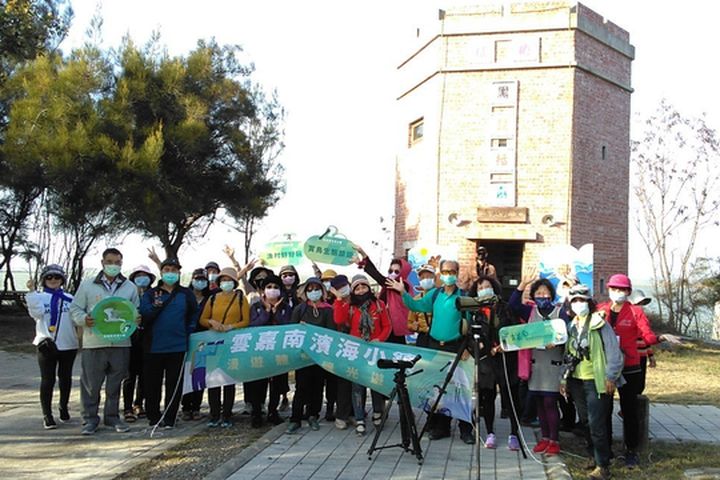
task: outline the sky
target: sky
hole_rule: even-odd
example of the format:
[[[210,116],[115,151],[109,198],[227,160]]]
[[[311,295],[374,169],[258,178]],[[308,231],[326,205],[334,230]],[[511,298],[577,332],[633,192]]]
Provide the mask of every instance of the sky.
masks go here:
[[[299,240],[322,233],[330,223],[385,264],[393,244],[381,230],[380,218],[393,225],[395,153],[400,142],[393,135],[393,112],[397,89],[396,68],[410,51],[417,27],[436,21],[438,9],[478,2],[407,0],[348,2],[339,1],[245,0],[241,1],[131,0],[106,0],[101,6],[104,46],[118,46],[126,33],[141,45],[157,30],[171,55],[182,55],[194,47],[198,39],[215,37],[219,43],[239,44],[244,48],[243,60],[255,63],[254,79],[268,91],[275,90],[287,112],[285,147],[280,159],[286,171],[286,194],[261,225],[254,246],[256,251],[276,235],[294,232]],[[712,2],[693,0],[670,2],[613,0],[581,2],[628,31],[636,52],[632,76],[632,114],[650,113],[664,96],[683,113],[697,116],[706,111],[710,125],[720,129],[720,103],[715,92],[720,79],[713,48],[718,42],[716,15],[720,8]],[[242,236],[224,224],[217,224],[207,235],[181,250],[181,259],[194,267],[214,259],[226,265],[221,249],[226,242],[240,249]],[[75,19],[63,49],[80,45],[98,4],[94,1],[73,0]],[[147,263],[145,247],[161,245],[155,240],[131,236],[123,241],[126,266]],[[630,273],[647,276],[647,262],[636,235],[630,235]],[[707,236],[701,240],[699,254],[717,254]],[[86,267],[99,265],[97,251],[86,260]],[[371,243],[378,239],[389,250],[381,251]]]

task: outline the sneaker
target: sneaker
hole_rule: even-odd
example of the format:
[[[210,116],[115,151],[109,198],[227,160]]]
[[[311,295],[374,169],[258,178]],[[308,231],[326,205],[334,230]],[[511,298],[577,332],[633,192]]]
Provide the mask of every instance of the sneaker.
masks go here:
[[[181,419],[184,421],[192,421],[193,419],[193,415],[191,411],[183,411],[181,415]]]
[[[549,441],[549,443],[545,452],[543,453],[547,456],[558,455],[560,454],[560,446],[559,442],[555,441]]]
[[[284,421],[279,415],[276,411],[267,415],[267,422],[273,425],[279,425],[283,423],[284,423]]]
[[[81,431],[81,434],[86,436],[95,434],[96,431],[98,427],[98,425],[93,423],[86,423],[83,427]]]
[[[382,415],[384,415],[380,412],[374,412],[372,415],[372,423],[376,426],[380,426],[380,425],[382,421]]]
[[[175,428],[175,425],[173,424],[166,424],[164,423],[161,425],[164,430],[171,430]]]
[[[67,407],[61,407],[59,411],[59,417],[60,421],[64,423],[69,422],[71,418]]]
[[[356,433],[359,435],[364,435],[366,431],[365,422],[363,421],[358,421],[356,425]]]
[[[550,440],[548,439],[543,438],[533,449],[533,453],[545,453],[547,450],[550,444]]]
[[[263,421],[261,416],[252,416],[251,421],[251,427],[254,428],[258,428],[262,427],[262,425]]]
[[[233,426],[233,425],[232,421],[228,419],[224,419],[220,424],[220,427],[223,428],[229,428]]]
[[[139,420],[140,419],[146,418],[146,413],[142,406],[140,405],[136,405],[133,407],[133,411]]]
[[[461,440],[466,444],[471,445],[475,444],[475,438],[472,432],[472,430],[468,431],[462,431],[460,435]]]
[[[348,422],[344,420],[337,418],[335,420],[335,427],[340,430],[344,430],[348,428]]]
[[[129,425],[123,421],[118,421],[114,426],[115,431],[118,433],[125,433],[129,431],[130,429]]]
[[[57,427],[57,425],[52,415],[48,415],[43,417],[43,423],[44,429],[49,430],[58,428]]]
[[[485,443],[485,447],[489,449],[495,449],[496,447],[496,438],[494,434],[490,433],[487,437]]]
[[[208,421],[207,426],[211,428],[215,428],[219,426],[221,422],[220,423],[220,419],[210,419],[212,420]]]
[[[429,434],[429,439],[432,440],[439,440],[445,438],[450,437],[450,429],[440,428],[438,429],[433,429]]]
[[[625,465],[626,467],[631,469],[637,467],[639,464],[639,459],[637,454],[633,452],[627,452],[625,456]]]
[[[286,434],[294,434],[298,432],[298,431],[301,427],[300,423],[296,422],[290,422],[286,430]]]
[[[609,480],[611,477],[610,470],[606,467],[602,467],[598,466],[588,475],[588,480]]]
[[[137,417],[132,410],[126,410],[123,415],[124,421],[128,423],[132,423],[136,421]]]
[[[519,451],[520,449],[520,444],[517,436],[511,434],[508,438],[508,449],[512,451]]]
[[[192,420],[198,420],[202,419],[203,415],[199,412],[201,411],[192,411]]]
[[[317,417],[313,416],[310,416],[308,420],[311,430],[316,431],[320,430],[320,426]]]

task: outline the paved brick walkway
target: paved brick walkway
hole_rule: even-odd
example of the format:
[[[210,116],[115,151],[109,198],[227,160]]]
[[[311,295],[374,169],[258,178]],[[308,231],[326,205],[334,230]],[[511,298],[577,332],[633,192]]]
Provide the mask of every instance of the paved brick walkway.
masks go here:
[[[665,441],[699,442],[720,443],[720,408],[709,405],[694,405],[690,406],[659,403],[652,403],[650,410],[649,435],[652,440]],[[613,427],[614,437],[622,437],[622,421],[617,414],[620,406],[616,403],[614,410]]]

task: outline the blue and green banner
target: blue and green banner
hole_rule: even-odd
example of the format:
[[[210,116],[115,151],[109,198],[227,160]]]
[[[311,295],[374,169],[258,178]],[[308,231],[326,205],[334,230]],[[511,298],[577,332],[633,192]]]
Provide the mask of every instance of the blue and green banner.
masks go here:
[[[396,369],[380,369],[375,365],[378,359],[411,359],[420,354],[421,359],[409,373],[422,370],[422,372],[407,379],[407,387],[414,407],[428,410],[435,400],[454,359],[455,354],[412,346],[378,342],[365,342],[358,338],[327,329],[304,324],[295,324],[273,327],[251,327],[224,333],[208,331],[190,335],[190,346],[186,359],[183,392],[256,380],[270,377],[315,364],[336,375],[389,396],[394,386],[393,378]],[[473,359],[460,361],[438,407],[438,412],[467,421],[471,420],[472,404]]]

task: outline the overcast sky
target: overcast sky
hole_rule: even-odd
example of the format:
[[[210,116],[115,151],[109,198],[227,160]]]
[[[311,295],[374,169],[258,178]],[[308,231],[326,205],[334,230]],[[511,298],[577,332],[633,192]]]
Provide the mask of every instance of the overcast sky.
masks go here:
[[[348,2],[338,1],[246,0],[242,1],[114,0],[102,4],[105,46],[117,46],[126,32],[138,43],[144,43],[156,29],[171,54],[183,54],[193,48],[197,39],[215,37],[219,43],[242,44],[247,60],[256,64],[255,78],[268,90],[275,89],[288,112],[285,141],[287,146],[280,160],[286,168],[287,193],[264,222],[262,231],[257,235],[256,249],[276,234],[295,231],[301,241],[333,224],[353,240],[371,249],[371,241],[381,238],[379,218],[393,215],[394,164],[397,139],[392,138],[394,101],[397,93],[396,67],[409,51],[416,27],[435,20],[439,8],[476,2],[407,0]],[[633,113],[652,111],[661,97],[666,97],[684,113],[698,115],[705,110],[712,126],[720,128],[720,108],[716,92],[720,79],[714,47],[718,46],[717,5],[701,1],[667,2],[612,0],[582,2],[630,32],[631,43],[636,47],[636,59],[633,63]],[[221,224],[210,231],[211,235],[180,252],[189,268],[215,258],[225,263],[220,250],[229,237],[238,248],[243,240]],[[65,49],[80,44],[96,6],[96,1],[73,0],[75,19]],[[132,237],[125,242],[126,266],[147,262],[140,240]],[[631,237],[631,273],[645,270],[637,244]],[[705,250],[709,242],[703,242],[703,253],[719,253]],[[144,246],[154,245],[152,240],[145,240]],[[90,256],[89,267],[98,260]]]

